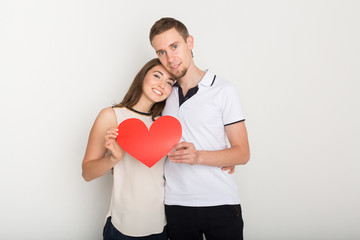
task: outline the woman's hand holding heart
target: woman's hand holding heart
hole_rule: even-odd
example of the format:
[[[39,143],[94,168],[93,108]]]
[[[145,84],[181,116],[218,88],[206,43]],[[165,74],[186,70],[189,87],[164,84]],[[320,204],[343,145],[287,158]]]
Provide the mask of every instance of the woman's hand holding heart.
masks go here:
[[[118,144],[116,140],[116,138],[118,134],[118,129],[116,128],[111,128],[107,130],[105,137],[105,143],[104,145],[107,150],[110,151],[111,155],[110,160],[115,163],[119,162],[124,153],[124,151]]]

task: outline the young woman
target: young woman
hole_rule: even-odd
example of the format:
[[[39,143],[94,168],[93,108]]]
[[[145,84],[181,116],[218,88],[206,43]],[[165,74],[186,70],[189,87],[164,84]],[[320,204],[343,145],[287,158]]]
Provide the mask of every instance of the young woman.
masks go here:
[[[165,105],[165,101],[171,91],[175,80],[164,68],[157,58],[149,61],[138,73],[121,103],[111,108],[105,108],[99,114],[91,130],[86,151],[82,165],[82,176],[86,181],[90,181],[103,175],[113,168],[114,182],[110,207],[103,233],[104,239],[168,239],[165,228],[166,222],[164,210],[164,185],[163,168],[164,158],[150,168],[126,153],[116,142],[117,133],[117,126],[123,121],[129,118],[137,118],[143,121],[147,127],[160,115]]]

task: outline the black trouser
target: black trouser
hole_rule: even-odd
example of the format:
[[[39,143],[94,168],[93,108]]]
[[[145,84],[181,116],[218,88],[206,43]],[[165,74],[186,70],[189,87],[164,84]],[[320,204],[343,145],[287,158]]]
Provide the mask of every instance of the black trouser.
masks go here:
[[[133,237],[125,235],[120,232],[115,228],[111,222],[111,217],[108,217],[108,218],[104,227],[103,234],[103,240],[166,240],[168,239],[166,231],[166,227],[164,227],[164,231],[163,232],[158,234],[154,234],[142,237]]]
[[[170,240],[202,240],[204,234],[207,240],[243,240],[243,223],[241,207],[240,205],[227,205],[208,207],[189,207],[169,205],[165,205],[165,211],[167,219],[167,229]]]

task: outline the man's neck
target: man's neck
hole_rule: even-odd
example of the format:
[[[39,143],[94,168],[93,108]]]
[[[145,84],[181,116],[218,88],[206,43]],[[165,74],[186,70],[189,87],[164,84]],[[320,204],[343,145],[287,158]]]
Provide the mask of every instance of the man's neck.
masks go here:
[[[206,73],[198,68],[193,64],[194,65],[190,66],[186,74],[186,75],[179,79],[178,78],[178,82],[183,91],[184,96],[185,96],[188,90],[198,85],[198,84],[201,80],[205,74]]]

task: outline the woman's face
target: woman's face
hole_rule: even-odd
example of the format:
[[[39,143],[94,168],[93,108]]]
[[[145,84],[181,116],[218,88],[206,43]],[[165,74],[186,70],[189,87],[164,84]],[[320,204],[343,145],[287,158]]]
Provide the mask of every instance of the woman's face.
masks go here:
[[[164,100],[170,95],[172,88],[173,84],[175,83],[175,79],[168,73],[162,65],[158,65],[149,70],[145,76],[143,83],[143,97],[145,97],[149,100],[154,103],[163,101]]]

